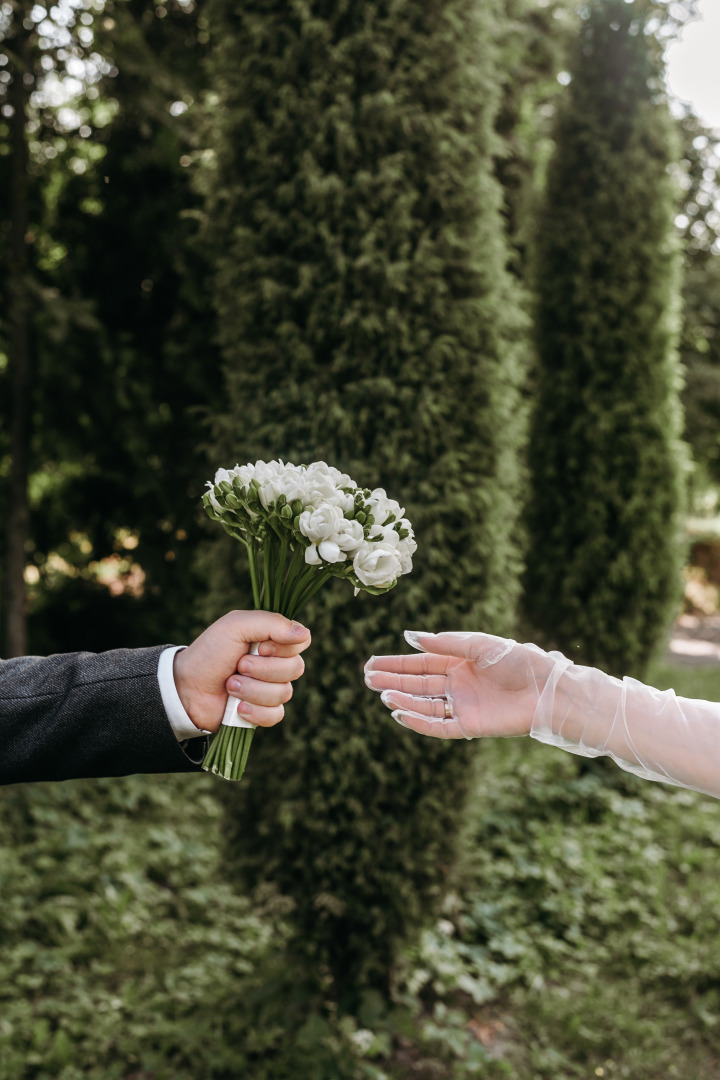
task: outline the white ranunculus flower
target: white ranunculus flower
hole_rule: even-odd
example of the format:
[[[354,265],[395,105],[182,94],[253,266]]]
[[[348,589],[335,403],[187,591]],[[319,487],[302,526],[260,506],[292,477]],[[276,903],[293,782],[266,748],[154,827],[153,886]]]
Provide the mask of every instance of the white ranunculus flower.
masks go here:
[[[353,569],[359,581],[366,586],[377,587],[389,586],[401,573],[401,562],[397,550],[383,541],[364,544],[355,554],[353,561]]]
[[[275,476],[277,477],[267,478],[262,482],[258,493],[260,501],[265,509],[269,509],[270,505],[276,502],[280,494],[284,493],[283,476]]]
[[[345,520],[338,507],[325,503],[317,509],[303,511],[300,516],[299,523],[299,530],[314,544],[329,539],[338,531]]]
[[[354,496],[339,489],[335,489],[334,494],[330,496],[329,501],[340,509],[343,514],[354,510]]]
[[[247,489],[254,476],[254,466],[250,464],[241,466],[237,465],[229,471],[229,480],[238,479],[244,488]]]
[[[343,519],[341,527],[329,538],[334,542],[346,553],[352,554],[361,546],[364,541],[364,534],[363,529],[359,522],[352,520]]]
[[[223,481],[232,482],[232,475],[227,469],[223,468],[219,468],[216,472],[214,480],[214,484],[217,485]]]
[[[367,500],[370,511],[375,516],[378,523],[382,524],[388,511],[389,501],[383,489],[374,489]]]
[[[255,463],[254,470],[254,479],[259,483],[261,487],[273,480],[281,473],[284,467],[282,462],[276,461],[266,462],[259,460]]]
[[[326,540],[318,543],[318,552],[322,560],[328,563],[335,564],[346,560],[346,555],[334,541],[330,540]]]
[[[401,573],[404,574],[411,572],[412,568],[412,557],[417,549],[417,544],[411,536],[400,542],[398,552],[401,564]]]
[[[394,528],[392,523],[391,525],[380,527],[379,531],[383,536],[383,542],[394,548],[398,548],[401,542],[398,532]],[[375,529],[371,530],[371,534],[375,534]]]
[[[281,491],[285,496],[288,503],[291,503],[296,500],[301,501],[305,506],[306,496],[306,490],[302,481],[294,477],[282,477]]]
[[[381,488],[376,488],[371,493],[369,500],[370,511],[374,518],[377,525],[383,526],[389,517],[393,515],[396,520],[400,518],[404,515],[405,511],[396,500],[389,498],[386,494],[385,490]]]
[[[224,509],[216,498],[214,491],[214,483],[208,480],[207,485],[209,492],[209,500],[216,512],[220,514],[224,514]]]
[[[322,477],[313,477],[308,479],[304,499],[305,504],[317,509],[325,505],[334,505],[336,501],[337,488],[326,478]]]
[[[337,468],[330,466],[325,461],[317,461],[308,466],[308,473],[318,480],[318,482],[329,481],[334,488],[350,486],[354,487],[356,486],[348,475],[340,472]]]

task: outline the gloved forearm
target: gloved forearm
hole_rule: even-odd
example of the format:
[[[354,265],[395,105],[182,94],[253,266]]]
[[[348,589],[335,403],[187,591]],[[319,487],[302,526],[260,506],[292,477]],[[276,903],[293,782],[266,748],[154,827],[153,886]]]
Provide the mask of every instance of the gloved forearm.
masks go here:
[[[531,737],[587,757],[608,755],[622,768],[646,779],[675,784],[720,797],[720,704],[679,697],[671,690],[661,691],[627,677],[621,681],[598,670],[558,661],[553,674],[540,694],[530,729]]]
[[[441,633],[406,632],[407,641],[421,654],[371,658],[366,667],[366,684],[382,693],[382,699],[403,726],[436,738],[467,738],[529,734],[535,739],[591,758],[608,754],[624,769],[644,778],[675,784],[720,797],[720,704],[675,696],[674,690],[660,691],[628,677],[620,681],[595,668],[575,665],[562,654],[482,633]]]

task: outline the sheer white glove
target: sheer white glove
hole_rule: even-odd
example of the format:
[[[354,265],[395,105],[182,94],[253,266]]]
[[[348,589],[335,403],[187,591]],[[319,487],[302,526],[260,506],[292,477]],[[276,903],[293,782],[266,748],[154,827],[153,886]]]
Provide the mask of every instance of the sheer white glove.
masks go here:
[[[528,734],[543,742],[589,757],[608,755],[623,769],[647,779],[662,781],[720,797],[720,704],[677,697],[673,690],[659,691],[627,677],[621,681],[594,668],[577,666],[559,653],[547,653],[535,646],[479,633],[446,633],[437,635],[406,631],[408,643],[424,652],[413,655],[372,657],[365,668],[367,686],[378,691],[398,722],[419,733],[442,738],[470,738],[493,735],[510,736]]]

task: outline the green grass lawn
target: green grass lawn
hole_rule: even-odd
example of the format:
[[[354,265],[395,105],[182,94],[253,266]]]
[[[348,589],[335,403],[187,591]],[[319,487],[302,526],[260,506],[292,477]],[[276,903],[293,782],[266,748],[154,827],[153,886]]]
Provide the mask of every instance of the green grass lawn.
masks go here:
[[[705,663],[692,665],[664,660],[655,664],[650,676],[651,683],[661,689],[673,688],[679,696],[700,698],[705,700],[720,701],[720,663],[716,664]]]

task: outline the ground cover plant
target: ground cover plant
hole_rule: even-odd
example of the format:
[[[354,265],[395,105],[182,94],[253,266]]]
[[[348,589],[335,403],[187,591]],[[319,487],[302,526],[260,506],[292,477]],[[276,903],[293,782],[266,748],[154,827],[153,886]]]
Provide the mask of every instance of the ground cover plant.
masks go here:
[[[610,766],[592,765],[522,739],[477,743],[474,788],[462,859],[440,916],[401,958],[390,997],[366,991],[355,1016],[336,1016],[321,971],[313,984],[300,979],[288,946],[288,902],[268,891],[240,897],[224,882],[217,802],[206,777],[135,778],[12,787],[0,790],[0,1052],[4,1080],[164,1080],[227,1080],[241,1073],[252,1080],[342,1080],[513,1076],[517,1080],[565,1080],[596,1075],[647,1080],[659,1076],[717,1078],[716,1032],[718,1023],[720,803],[707,797],[638,780]],[[684,694],[720,700],[720,668],[662,666],[653,672],[657,685],[673,684]]]
[[[486,1064],[478,1054],[477,1039],[520,1080],[601,1076],[649,1080],[658,1076],[710,1078],[720,1075],[715,1035],[720,1012],[717,978],[720,962],[717,924],[720,806],[716,800],[680,789],[640,781],[617,770],[611,762],[591,763],[521,740],[485,742],[480,749],[476,808],[468,834],[468,861],[460,875],[458,893],[447,898],[444,916],[425,936],[406,977],[406,988],[429,1003],[424,1031],[458,1059],[448,1076],[485,1075]],[[652,671],[654,683],[685,695],[719,700],[720,668],[688,668],[664,662]],[[474,1049],[479,1062],[469,1071],[467,1057]]]

